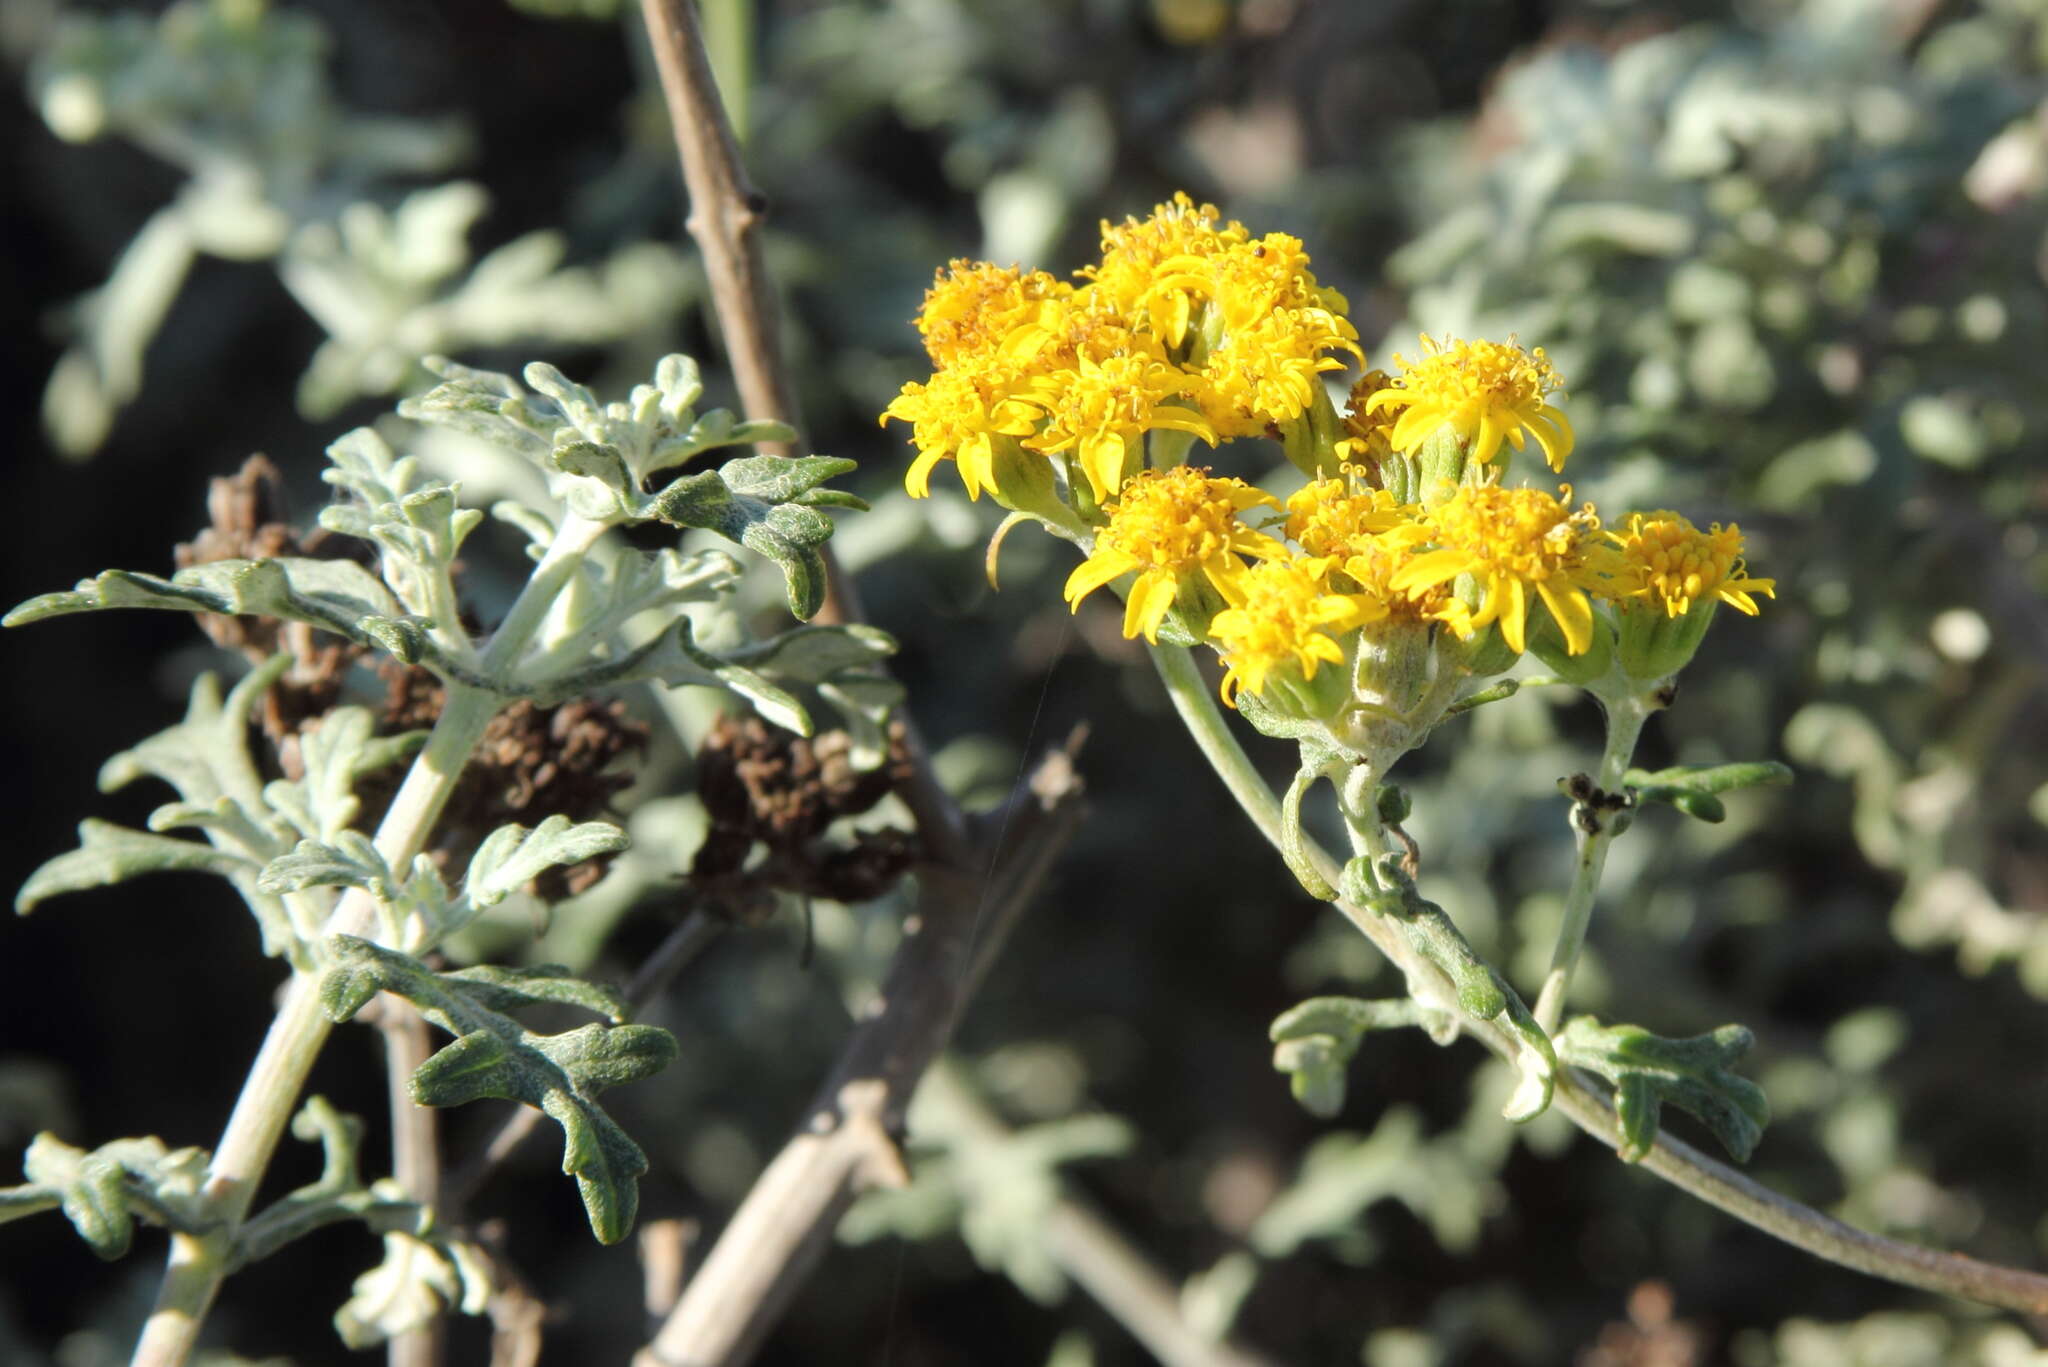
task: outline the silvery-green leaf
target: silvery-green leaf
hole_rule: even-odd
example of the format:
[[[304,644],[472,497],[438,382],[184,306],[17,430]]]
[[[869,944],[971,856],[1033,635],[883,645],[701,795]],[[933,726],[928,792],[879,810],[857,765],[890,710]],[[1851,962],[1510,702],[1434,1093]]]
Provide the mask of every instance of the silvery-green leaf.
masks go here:
[[[24,1213],[57,1204],[95,1253],[108,1260],[124,1255],[131,1241],[135,1216],[195,1233],[204,1227],[206,1214],[201,1196],[207,1160],[203,1150],[192,1148],[171,1150],[155,1137],[116,1140],[91,1151],[80,1150],[44,1132],[31,1142],[22,1163],[29,1184],[0,1193],[0,1220],[9,1206]]]
[[[433,1244],[402,1231],[384,1234],[384,1260],[355,1280],[350,1297],[334,1315],[335,1330],[347,1348],[362,1350],[426,1326],[451,1306],[466,1306],[476,1299],[455,1263]]]
[[[322,982],[322,1006],[333,1019],[347,1019],[381,989],[409,999],[431,1022],[457,1037],[418,1068],[408,1085],[416,1101],[439,1106],[487,1096],[521,1101],[547,1113],[564,1130],[564,1172],[575,1176],[595,1235],[604,1243],[616,1242],[630,1230],[637,1206],[637,1177],[647,1170],[646,1156],[594,1101],[602,1089],[651,1075],[675,1059],[676,1043],[665,1030],[637,1025],[589,1025],[558,1035],[538,1035],[490,1006],[545,995],[546,1001],[606,1000],[596,993],[573,994],[564,981],[436,974],[415,959],[355,937],[337,935],[328,944],[333,967]]]
[[[895,653],[898,644],[887,632],[860,623],[797,627],[729,651],[723,658],[783,681],[816,685],[850,670],[868,670]]]
[[[849,459],[813,455],[799,458],[760,456],[732,460],[721,466],[718,474],[734,495],[754,498],[770,503],[785,503],[811,491],[826,480],[857,468],[857,463]]]
[[[828,475],[815,472],[835,463],[824,458],[807,458],[823,463],[807,472],[787,471],[777,474],[760,462],[794,467],[803,463],[778,457],[761,457],[727,463],[726,470],[738,468],[743,487],[735,488],[727,482],[723,471],[704,471],[680,477],[646,502],[648,513],[673,526],[708,529],[776,562],[783,570],[791,612],[800,619],[809,619],[822,604],[825,587],[824,564],[815,549],[832,535],[832,521],[819,511],[758,496],[749,489],[805,488]]]
[[[340,832],[333,843],[304,839],[289,853],[272,860],[258,876],[258,887],[265,892],[286,893],[324,886],[361,887],[384,902],[393,898],[398,882],[388,864],[360,832],[349,830]]]
[[[1346,1067],[1369,1031],[1410,1026],[1435,1026],[1442,1013],[1430,1012],[1412,999],[1366,1000],[1343,997],[1318,997],[1303,1002],[1274,1019],[1268,1035],[1275,1042],[1274,1068],[1288,1074],[1294,1097],[1311,1113],[1328,1120],[1341,1110],[1346,1088]]]
[[[260,866],[253,860],[199,842],[146,833],[89,818],[79,824],[80,848],[47,861],[28,877],[15,897],[16,912],[26,914],[44,900],[63,893],[110,885],[147,873],[178,871],[204,872],[230,878],[254,875]]]
[[[538,408],[509,375],[469,368],[442,357],[429,357],[422,363],[443,381],[426,393],[400,402],[399,415],[414,421],[447,427],[516,452],[537,464],[544,464],[553,448],[552,434],[556,423],[551,404]]]
[[[126,1199],[126,1175],[121,1166],[104,1155],[71,1147],[47,1132],[36,1135],[24,1157],[24,1171],[32,1185],[57,1194],[65,1216],[96,1255],[110,1261],[126,1254],[133,1236],[133,1216]]]
[[[1741,1163],[1748,1159],[1770,1119],[1768,1099],[1756,1084],[1730,1070],[1754,1043],[1750,1031],[1739,1025],[1726,1025],[1709,1033],[1684,1039],[1665,1039],[1633,1025],[1601,1026],[1595,1018],[1584,1015],[1569,1022],[1556,1038],[1559,1057],[1567,1064],[1593,1071],[1611,1084],[1623,1138],[1617,1153],[1624,1161],[1637,1162],[1649,1154],[1658,1133],[1661,1106],[1674,1104],[1705,1124],[1728,1153]]]
[[[625,848],[629,841],[623,829],[605,822],[573,823],[565,816],[555,813],[530,831],[518,825],[503,826],[487,837],[472,858],[465,877],[464,894],[471,905],[479,909],[491,907],[550,868],[571,865]]]

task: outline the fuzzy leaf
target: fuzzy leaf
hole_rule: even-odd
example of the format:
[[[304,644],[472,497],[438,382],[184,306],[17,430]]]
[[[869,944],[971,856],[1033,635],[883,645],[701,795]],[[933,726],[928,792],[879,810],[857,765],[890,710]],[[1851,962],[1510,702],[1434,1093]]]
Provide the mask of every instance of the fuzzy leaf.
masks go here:
[[[572,865],[597,856],[622,850],[630,842],[622,829],[605,822],[572,823],[565,815],[550,815],[532,830],[512,824],[494,831],[480,846],[468,867],[464,891],[471,908],[482,909],[496,904],[552,867]]]
[[[25,1153],[23,1167],[29,1184],[0,1194],[0,1211],[7,1205],[48,1207],[50,1196],[97,1255],[110,1261],[125,1254],[132,1240],[135,1216],[190,1232],[203,1228],[206,1214],[200,1194],[208,1158],[197,1148],[171,1150],[155,1137],[115,1140],[91,1152],[73,1147],[46,1132],[37,1135]]]
[[[631,1011],[624,998],[614,989],[570,976],[571,970],[565,965],[547,964],[523,969],[491,965],[482,965],[443,974],[444,979],[463,984],[463,991],[487,1009],[505,1014],[529,1005],[548,1003],[574,1005],[606,1017],[614,1023],[624,1023]]]
[[[796,627],[768,639],[733,650],[724,659],[783,681],[817,685],[849,671],[867,671],[896,652],[898,643],[887,632],[861,624]]]
[[[409,999],[434,1024],[458,1037],[417,1069],[408,1086],[420,1104],[450,1105],[487,1096],[515,1100],[540,1108],[563,1128],[565,1173],[575,1176],[595,1235],[604,1243],[615,1243],[631,1229],[637,1207],[637,1178],[648,1168],[644,1153],[593,1100],[605,1088],[649,1076],[674,1060],[678,1047],[669,1032],[650,1026],[590,1024],[555,1036],[532,1033],[495,1008],[538,1000],[598,1004],[608,1015],[618,1002],[600,989],[542,972],[526,975],[503,973],[436,974],[414,959],[355,937],[337,936],[328,943],[334,967],[322,985],[322,1006],[334,1019],[346,1019],[381,989]]]
[[[1341,1111],[1346,1089],[1346,1066],[1370,1031],[1408,1026],[1422,1026],[1438,1036],[1443,1027],[1443,1013],[1431,1011],[1411,999],[1367,1000],[1333,996],[1308,999],[1275,1018],[1268,1035],[1275,1042],[1274,1068],[1289,1075],[1292,1094],[1311,1113],[1328,1120]]]
[[[383,901],[391,901],[398,883],[389,867],[359,832],[344,831],[335,844],[303,839],[291,852],[269,862],[258,877],[257,885],[262,891],[279,894],[297,892],[313,886],[363,887]]]
[[[858,463],[849,459],[813,455],[799,458],[760,456],[729,461],[720,468],[719,473],[725,484],[736,496],[756,498],[768,503],[786,503],[808,493],[827,480],[856,469]]]
[[[678,478],[647,503],[648,511],[664,522],[680,527],[708,529],[777,563],[783,570],[790,609],[799,619],[809,619],[823,603],[825,583],[823,563],[816,550],[833,533],[830,518],[814,509],[763,498],[750,490],[807,487],[806,474],[792,469],[777,477],[761,466],[762,461],[800,467],[801,461],[777,457],[758,457],[729,463],[719,471],[703,471]],[[739,467],[739,488],[727,483],[726,473]],[[817,457],[811,459],[829,465],[844,464]]]
[[[473,1315],[482,1313],[490,1290],[486,1263],[472,1246],[452,1241],[431,1241],[400,1230],[384,1234],[384,1256],[380,1264],[355,1280],[350,1297],[336,1313],[333,1322],[340,1339],[351,1349],[362,1350],[426,1326],[453,1306]]]
[[[89,818],[79,824],[80,848],[49,860],[30,875],[16,895],[16,912],[26,914],[45,899],[62,893],[115,884],[148,872],[196,871],[232,878],[255,874],[259,866],[253,861],[207,844],[142,832]]]
[[[125,1198],[126,1176],[120,1165],[103,1155],[71,1147],[46,1132],[33,1139],[24,1161],[24,1171],[36,1185],[57,1192],[63,1213],[97,1257],[110,1261],[125,1255],[133,1238],[133,1217]]]
[[[1555,1039],[1561,1061],[1596,1073],[1613,1085],[1623,1141],[1618,1151],[1623,1161],[1636,1162],[1648,1155],[1658,1134],[1660,1107],[1671,1103],[1702,1121],[1737,1162],[1747,1162],[1770,1119],[1769,1102],[1759,1086],[1729,1070],[1753,1045],[1752,1032],[1739,1025],[1727,1025],[1704,1035],[1670,1040],[1631,1025],[1603,1027],[1590,1015],[1571,1020]]]

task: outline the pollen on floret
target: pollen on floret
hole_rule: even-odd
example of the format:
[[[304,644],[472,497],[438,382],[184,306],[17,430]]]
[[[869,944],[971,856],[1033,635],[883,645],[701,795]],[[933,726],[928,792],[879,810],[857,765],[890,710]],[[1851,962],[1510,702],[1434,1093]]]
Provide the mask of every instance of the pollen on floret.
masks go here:
[[[1565,638],[1568,654],[1583,654],[1590,648],[1594,614],[1586,591],[1600,583],[1593,550],[1600,524],[1590,505],[1573,512],[1568,485],[1562,500],[1540,489],[1462,486],[1450,500],[1428,511],[1420,527],[1434,548],[1420,551],[1392,577],[1391,587],[1406,593],[1473,575],[1481,596],[1468,624],[1474,631],[1497,621],[1504,641],[1517,653],[1524,651],[1531,593],[1546,607]]]
[[[1375,537],[1411,520],[1414,510],[1403,507],[1391,494],[1377,488],[1354,491],[1346,480],[1332,478],[1310,481],[1287,499],[1286,535],[1312,557],[1346,557]]]
[[[1278,506],[1272,496],[1237,479],[1215,478],[1198,467],[1181,466],[1165,471],[1144,471],[1123,486],[1087,559],[1072,572],[1064,588],[1065,599],[1076,608],[1088,594],[1128,572],[1139,572],[1127,601],[1124,635],[1156,641],[1158,629],[1187,579],[1200,574],[1226,602],[1236,602],[1246,570],[1244,557],[1271,558],[1286,554],[1281,544],[1244,524],[1238,515],[1255,506]]]
[[[1362,594],[1335,594],[1326,587],[1323,563],[1304,557],[1264,560],[1247,571],[1240,582],[1240,601],[1214,617],[1208,626],[1211,640],[1221,652],[1227,669],[1221,687],[1223,699],[1234,706],[1240,688],[1262,693],[1274,672],[1292,664],[1305,680],[1312,680],[1323,664],[1342,664],[1346,651],[1334,636],[1386,615],[1386,605]]]
[[[1528,352],[1512,342],[1437,340],[1423,335],[1424,355],[1413,363],[1397,353],[1396,362],[1404,368],[1400,379],[1366,398],[1364,414],[1395,405],[1402,409],[1388,437],[1395,451],[1413,453],[1435,432],[1448,424],[1469,447],[1471,460],[1489,463],[1505,443],[1520,451],[1533,434],[1551,470],[1560,472],[1574,444],[1574,432],[1561,410],[1549,402],[1550,396],[1561,392],[1563,383],[1541,347]]]
[[[1775,596],[1775,580],[1748,577],[1742,553],[1744,543],[1738,526],[1715,523],[1703,533],[1679,513],[1663,511],[1632,514],[1625,530],[1606,533],[1618,549],[1611,594],[1625,603],[1640,599],[1656,605],[1670,618],[1685,615],[1700,601],[1714,598],[1754,617],[1760,611],[1753,595]]]
[[[1012,330],[1035,317],[1039,303],[1073,293],[1073,286],[1045,272],[956,259],[937,273],[915,322],[934,367],[944,368],[964,359],[988,356],[1001,347]]]

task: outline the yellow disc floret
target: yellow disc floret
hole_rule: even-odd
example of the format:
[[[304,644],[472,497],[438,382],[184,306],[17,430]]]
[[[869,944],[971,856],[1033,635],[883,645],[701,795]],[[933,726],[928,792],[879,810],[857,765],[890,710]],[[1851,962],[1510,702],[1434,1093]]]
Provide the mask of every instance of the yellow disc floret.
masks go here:
[[[1475,630],[1497,621],[1504,641],[1518,654],[1525,649],[1530,593],[1539,598],[1563,634],[1570,654],[1583,654],[1590,648],[1594,615],[1585,590],[1598,582],[1591,554],[1600,525],[1590,505],[1575,513],[1567,507],[1571,489],[1563,489],[1565,502],[1541,490],[1467,485],[1427,514],[1416,535],[1434,542],[1434,549],[1422,550],[1390,580],[1394,590],[1407,593],[1472,575],[1478,584],[1479,602],[1468,624]]]
[[[1322,563],[1299,557],[1264,561],[1246,571],[1240,583],[1241,601],[1212,618],[1208,631],[1228,667],[1221,687],[1225,702],[1233,703],[1240,686],[1262,693],[1272,672],[1291,664],[1298,667],[1304,680],[1313,679],[1320,665],[1343,663],[1345,650],[1333,636],[1387,615],[1385,605],[1364,595],[1330,593],[1325,585]]]
[[[1347,363],[1335,351],[1361,357],[1354,327],[1339,314],[1320,307],[1273,308],[1225,330],[1203,360],[1194,396],[1208,421],[1221,436],[1254,436],[1301,416],[1313,403],[1322,373],[1343,369]]]
[[[1083,354],[1076,369],[1031,375],[1019,397],[1043,413],[1043,425],[1022,443],[1026,448],[1050,455],[1071,452],[1098,501],[1109,499],[1123,483],[1125,472],[1138,464],[1143,432],[1163,428],[1188,432],[1213,445],[1217,436],[1197,412],[1174,403],[1192,384],[1187,374],[1156,356],[1143,351],[1097,359]]]
[[[1158,630],[1186,578],[1199,573],[1229,602],[1238,602],[1247,570],[1242,557],[1268,558],[1286,555],[1281,544],[1241,523],[1237,514],[1256,505],[1278,506],[1271,496],[1236,479],[1212,478],[1201,468],[1181,466],[1166,471],[1144,471],[1124,486],[1088,558],[1071,573],[1063,595],[1074,608],[1090,593],[1126,573],[1139,571],[1127,601],[1123,634],[1156,642]]]
[[[937,274],[915,322],[934,366],[943,368],[961,361],[993,355],[1014,328],[1035,316],[1039,302],[1072,294],[1073,286],[1043,271],[1023,271],[958,258]]]
[[[1411,513],[1383,490],[1369,489],[1353,492],[1347,481],[1340,479],[1313,480],[1287,499],[1286,535],[1310,556],[1344,558],[1378,535],[1411,521]]]
[[[1195,307],[1201,301],[1187,283],[1207,280],[1206,260],[1249,238],[1245,228],[1237,222],[1223,223],[1214,205],[1196,205],[1183,191],[1144,220],[1128,219],[1121,225],[1102,224],[1102,261],[1079,272],[1119,311],[1134,320],[1142,319],[1169,348],[1181,347]]]
[[[1628,604],[1641,600],[1659,606],[1668,617],[1683,616],[1700,600],[1718,599],[1753,617],[1760,611],[1752,594],[1775,597],[1775,580],[1748,577],[1742,554],[1743,540],[1738,526],[1715,524],[1704,533],[1678,513],[1662,511],[1631,516],[1625,531],[1606,533],[1618,548],[1609,594]]]
[[[1470,448],[1470,459],[1481,464],[1491,461],[1504,441],[1521,451],[1525,445],[1525,432],[1534,435],[1552,471],[1561,471],[1575,441],[1565,415],[1547,400],[1563,386],[1541,347],[1527,353],[1511,342],[1436,340],[1424,335],[1425,355],[1415,363],[1396,355],[1405,372],[1400,380],[1367,398],[1365,414],[1392,405],[1404,406],[1389,437],[1395,451],[1415,452],[1429,436],[1448,424]]]

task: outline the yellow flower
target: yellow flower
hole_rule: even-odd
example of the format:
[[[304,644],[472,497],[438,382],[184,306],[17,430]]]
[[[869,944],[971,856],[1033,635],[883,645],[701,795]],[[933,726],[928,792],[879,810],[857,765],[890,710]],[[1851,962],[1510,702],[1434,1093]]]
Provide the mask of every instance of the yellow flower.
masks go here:
[[[1265,433],[1268,427],[1297,419],[1311,406],[1323,372],[1343,369],[1346,362],[1332,351],[1348,351],[1363,358],[1355,342],[1356,334],[1348,320],[1323,308],[1276,308],[1224,332],[1202,362],[1195,397],[1209,422],[1221,436],[1253,436]]]
[[[1473,631],[1498,620],[1504,642],[1518,654],[1525,649],[1530,591],[1540,598],[1565,637],[1569,654],[1583,654],[1590,648],[1594,614],[1585,590],[1598,582],[1591,552],[1599,524],[1590,504],[1576,514],[1549,493],[1534,489],[1503,489],[1497,486],[1464,486],[1449,501],[1427,512],[1424,533],[1437,547],[1420,552],[1392,576],[1390,587],[1402,593],[1448,583],[1468,573],[1479,583],[1480,601],[1468,624]]]
[[[1397,399],[1390,399],[1374,410],[1368,408],[1368,401],[1379,392],[1390,389],[1393,382],[1384,370],[1374,368],[1362,375],[1352,386],[1349,403],[1342,419],[1347,436],[1341,442],[1343,460],[1375,468],[1391,451],[1391,432],[1404,405]]]
[[[1383,490],[1367,489],[1354,494],[1341,478],[1311,481],[1287,499],[1286,535],[1312,557],[1333,557],[1340,560],[1356,551],[1380,533],[1406,524],[1412,515]]]
[[[1213,445],[1217,436],[1197,413],[1171,402],[1191,388],[1191,378],[1155,355],[1140,352],[1097,359],[1082,355],[1078,368],[1031,375],[1017,399],[1042,411],[1043,427],[1023,441],[1024,447],[1050,455],[1072,451],[1097,500],[1105,500],[1117,492],[1145,431],[1160,428],[1186,431]]]
[[[942,459],[955,459],[969,497],[978,499],[982,487],[993,485],[993,441],[999,437],[1018,438],[1033,433],[1037,411],[1013,396],[1014,377],[998,366],[944,368],[932,376],[930,383],[907,382],[880,419],[884,425],[892,418],[913,423],[913,441],[920,453],[905,475],[905,487],[912,497],[927,497],[931,469]]]
[[[957,258],[936,276],[915,322],[934,367],[945,368],[960,360],[991,356],[1015,327],[1035,317],[1039,302],[1071,294],[1074,287],[1043,271],[1023,271]]]
[[[1606,533],[1619,549],[1613,582],[1606,592],[1625,603],[1642,598],[1661,607],[1667,616],[1676,618],[1689,612],[1697,601],[1714,598],[1754,617],[1760,610],[1751,594],[1775,597],[1775,580],[1749,578],[1742,555],[1743,541],[1738,526],[1715,523],[1709,532],[1701,532],[1683,516],[1671,511],[1632,514],[1626,531]]]
[[[1262,693],[1272,672],[1291,663],[1299,667],[1304,680],[1313,680],[1321,663],[1342,664],[1345,650],[1329,633],[1346,631],[1386,615],[1386,607],[1374,599],[1358,594],[1337,594],[1326,591],[1323,563],[1300,557],[1262,561],[1245,572],[1240,583],[1241,601],[1216,615],[1209,625],[1209,635],[1223,655],[1227,667],[1221,690],[1224,700],[1234,706],[1236,692],[1241,686]]]
[[[1237,514],[1256,505],[1278,506],[1273,497],[1236,479],[1212,478],[1201,468],[1181,466],[1165,471],[1144,471],[1125,485],[1087,560],[1073,571],[1064,588],[1064,597],[1076,610],[1085,596],[1129,571],[1140,571],[1128,598],[1123,627],[1124,635],[1153,641],[1184,580],[1198,572],[1229,602],[1238,602],[1246,569],[1240,556],[1267,558],[1286,555],[1282,545],[1238,522]]]
[[[1102,261],[1081,271],[1117,310],[1135,322],[1142,319],[1168,347],[1179,348],[1185,337],[1197,298],[1176,282],[1200,272],[1200,262],[1248,239],[1246,231],[1239,222],[1222,223],[1215,205],[1196,205],[1183,191],[1143,221],[1127,218],[1121,226],[1102,222]]]
[[[1338,290],[1320,284],[1310,268],[1310,259],[1301,240],[1277,231],[1256,240],[1230,244],[1203,263],[1206,269],[1201,279],[1187,279],[1186,287],[1197,288],[1214,300],[1225,330],[1252,325],[1275,309],[1313,309],[1336,317],[1352,342],[1357,336],[1343,316],[1348,312],[1348,302]]]
[[[1471,444],[1470,458],[1477,463],[1490,462],[1505,439],[1518,451],[1525,447],[1525,431],[1534,435],[1552,471],[1561,471],[1575,439],[1565,414],[1546,400],[1563,385],[1541,348],[1526,353],[1514,343],[1438,341],[1424,335],[1425,355],[1414,364],[1396,355],[1405,372],[1401,380],[1369,396],[1363,411],[1369,414],[1389,405],[1404,406],[1389,438],[1395,450],[1410,454],[1443,425],[1451,425],[1461,441]]]

